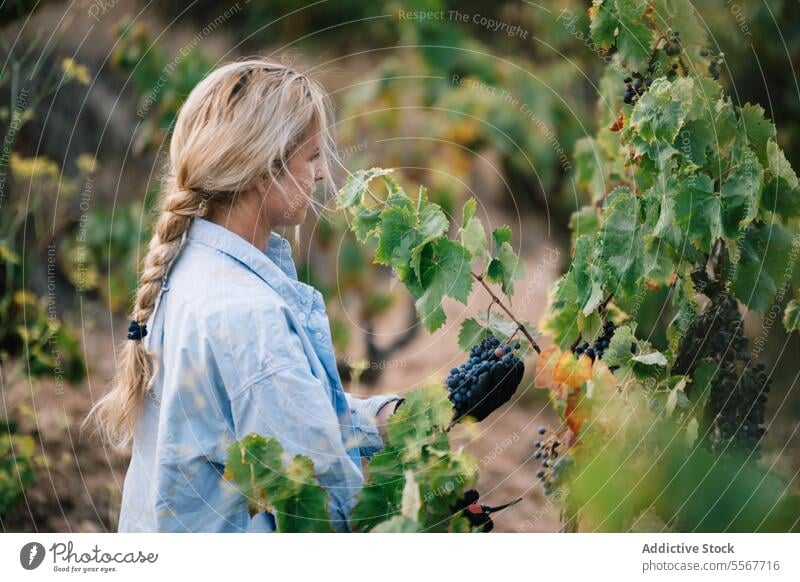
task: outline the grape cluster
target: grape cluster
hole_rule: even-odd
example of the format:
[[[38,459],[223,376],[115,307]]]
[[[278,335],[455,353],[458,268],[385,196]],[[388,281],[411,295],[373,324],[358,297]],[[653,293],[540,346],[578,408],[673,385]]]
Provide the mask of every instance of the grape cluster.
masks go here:
[[[691,273],[696,290],[709,297],[710,302],[702,312],[694,316],[680,343],[673,371],[678,374],[693,374],[698,361],[713,365],[715,371],[711,384],[708,403],[706,407],[712,449],[718,452],[737,452],[752,453],[757,459],[760,455],[759,446],[766,429],[762,426],[765,420],[765,408],[771,380],[763,364],[754,365],[749,358],[747,340],[737,302],[717,281],[710,281],[704,269],[698,269]]]
[[[720,68],[719,68],[721,61],[718,56],[713,56],[709,62],[708,70],[713,79],[718,80],[720,76]]]
[[[765,420],[765,406],[771,381],[763,364],[753,365],[748,355],[748,341],[744,334],[743,324],[736,299],[725,292],[719,292],[702,316],[711,320],[714,326],[705,329],[715,330],[706,342],[707,346],[704,355],[716,365],[716,371],[713,379],[709,400],[714,423],[713,448],[719,452],[726,451],[753,452],[755,457],[759,456],[759,442],[767,430],[762,426]]]
[[[578,357],[585,354],[594,362],[596,358],[601,360],[605,351],[609,346],[612,338],[616,330],[616,325],[610,320],[605,323],[602,334],[594,341],[592,345],[585,341],[574,348],[573,353]],[[636,349],[634,343],[632,349]]]
[[[549,437],[542,440],[537,440],[534,444],[536,449],[532,456],[535,460],[540,460],[542,468],[537,471],[536,476],[542,483],[545,495],[550,495],[562,484],[574,462],[572,458],[568,456],[562,456],[559,450],[561,443],[553,434]],[[540,427],[538,431],[540,435],[544,436],[547,432],[545,427]]]
[[[680,54],[681,50],[681,46],[680,33],[676,30],[670,29],[668,32],[667,40],[664,47],[665,53],[669,56],[676,56]]]
[[[455,408],[455,420],[469,414],[480,421],[510,399],[522,379],[525,367],[516,352],[522,347],[519,341],[512,344],[502,343],[496,336],[491,336],[471,349],[470,358],[458,368],[453,368],[445,381],[449,393],[449,397]]]
[[[492,531],[494,524],[491,518],[491,514],[511,506],[523,500],[520,498],[508,503],[494,507],[478,503],[480,495],[476,490],[472,489],[465,492],[463,496],[451,509],[454,513],[461,513],[469,522],[471,527],[476,528],[485,533]]]
[[[623,96],[623,100],[625,104],[632,105],[644,94],[653,82],[652,75],[655,69],[654,65],[651,64],[648,68],[645,77],[637,72],[632,73],[632,76],[626,77],[623,80],[626,86],[626,90]]]

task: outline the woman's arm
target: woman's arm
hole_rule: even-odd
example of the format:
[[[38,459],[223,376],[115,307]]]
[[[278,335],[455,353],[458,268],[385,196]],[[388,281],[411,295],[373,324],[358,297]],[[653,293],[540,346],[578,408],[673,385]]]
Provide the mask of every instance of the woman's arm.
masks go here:
[[[358,444],[361,456],[367,459],[383,448],[386,437],[386,422],[403,398],[393,394],[361,398],[345,393],[352,417],[352,421],[358,435]]]

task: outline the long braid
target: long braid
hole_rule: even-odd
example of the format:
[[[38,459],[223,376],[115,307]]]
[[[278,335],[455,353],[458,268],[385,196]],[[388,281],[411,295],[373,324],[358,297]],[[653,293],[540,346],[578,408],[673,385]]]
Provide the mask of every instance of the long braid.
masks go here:
[[[141,324],[147,322],[157,306],[163,284],[171,266],[178,256],[194,216],[201,211],[202,196],[195,191],[177,186],[173,177],[165,179],[165,195],[162,199],[162,208],[145,256],[137,293],[131,315],[132,320]],[[82,425],[84,428],[93,416],[97,418],[102,437],[115,449],[124,450],[132,439],[140,406],[150,388],[158,368],[158,361],[154,353],[148,351],[142,341],[127,341],[122,347],[113,389],[93,406]]]

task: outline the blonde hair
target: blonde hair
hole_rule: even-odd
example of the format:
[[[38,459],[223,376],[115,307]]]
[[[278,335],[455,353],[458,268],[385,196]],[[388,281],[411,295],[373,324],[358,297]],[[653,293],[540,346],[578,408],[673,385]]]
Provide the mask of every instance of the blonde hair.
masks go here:
[[[143,259],[139,283],[130,319],[141,324],[147,322],[157,307],[165,278],[182,248],[186,234],[194,218],[235,203],[237,195],[251,192],[260,179],[267,177],[281,189],[278,182],[292,153],[308,139],[319,138],[321,162],[326,185],[333,187],[329,163],[336,158],[331,127],[332,115],[330,98],[319,84],[289,67],[261,57],[257,57],[228,63],[214,70],[196,85],[179,111],[171,138],[168,164],[161,188],[159,210],[147,252]],[[112,389],[95,403],[82,424],[82,429],[95,419],[96,427],[104,441],[121,452],[132,442],[140,409],[156,375],[159,363],[156,354],[147,350],[142,340],[128,339],[121,348]]]

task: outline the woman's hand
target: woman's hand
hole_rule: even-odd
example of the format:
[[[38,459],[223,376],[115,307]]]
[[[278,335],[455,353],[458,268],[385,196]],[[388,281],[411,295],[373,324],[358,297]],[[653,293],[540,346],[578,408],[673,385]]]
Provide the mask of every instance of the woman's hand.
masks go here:
[[[376,418],[376,424],[381,437],[385,442],[386,438],[386,424],[389,418],[397,409],[404,399],[397,400],[388,402],[379,408]]]

